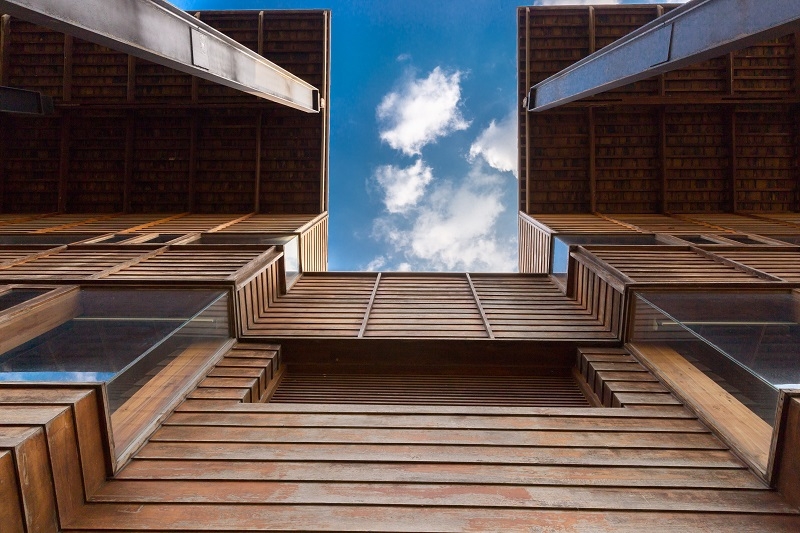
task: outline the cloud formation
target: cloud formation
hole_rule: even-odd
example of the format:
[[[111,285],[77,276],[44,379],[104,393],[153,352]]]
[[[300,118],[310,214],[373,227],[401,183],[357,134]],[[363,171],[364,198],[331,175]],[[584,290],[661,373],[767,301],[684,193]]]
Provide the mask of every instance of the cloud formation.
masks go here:
[[[499,216],[504,212],[502,183],[506,180],[500,175],[486,170],[482,164],[474,165],[468,176],[459,183],[444,181],[436,184],[420,205],[403,216],[385,216],[376,220],[373,230],[373,237],[389,244],[391,252],[374,260],[369,266],[394,266],[397,270],[410,268],[412,264],[417,271],[477,271],[500,272],[514,271],[516,267],[516,244],[513,237],[502,239],[498,225]]]
[[[407,80],[399,90],[391,92],[384,97],[377,109],[377,116],[381,125],[380,138],[390,146],[410,156],[420,155],[423,147],[452,132],[467,129],[470,124],[462,115],[459,105],[461,96],[461,71],[449,73],[437,66],[426,78]]]
[[[412,166],[403,168],[392,165],[386,165],[376,168],[373,177],[382,189],[384,194],[384,204],[389,213],[402,213],[415,205],[423,195],[426,187],[433,178],[432,169],[424,164],[420,157]]]
[[[505,172],[512,172],[517,178],[517,114],[513,111],[498,123],[492,120],[489,126],[483,130],[476,140],[472,143],[469,153],[469,160],[474,162],[477,157],[483,158],[488,165],[495,169]]]

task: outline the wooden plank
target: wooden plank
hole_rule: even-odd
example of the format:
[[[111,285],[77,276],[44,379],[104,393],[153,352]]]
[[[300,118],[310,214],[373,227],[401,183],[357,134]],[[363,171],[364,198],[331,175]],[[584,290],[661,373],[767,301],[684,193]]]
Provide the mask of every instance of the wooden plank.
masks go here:
[[[62,524],[68,523],[76,516],[83,506],[85,493],[76,432],[76,423],[71,409],[67,409],[50,421],[45,426],[49,456],[49,460],[52,470],[52,480],[54,488],[59,520]]]
[[[622,508],[633,511],[664,511],[782,513],[790,513],[795,510],[773,493],[761,490],[711,491],[688,489],[660,489],[528,486],[496,487],[488,494],[484,485],[451,485],[435,483],[419,484],[393,483],[389,484],[317,483],[222,481],[201,484],[190,481],[171,481],[169,494],[158,494],[159,481],[116,481],[105,485],[93,500],[100,502],[129,503],[242,503],[302,504],[351,505],[367,502],[371,505],[413,505],[494,508],[524,508],[597,509],[616,510]]]
[[[12,453],[6,450],[0,450],[0,524],[3,524],[3,530],[12,533],[24,533],[25,529],[23,518],[23,514],[18,485],[19,482],[17,478]]]
[[[796,507],[800,507],[800,486],[797,482],[800,477],[800,453],[796,445],[800,438],[800,400],[796,397],[791,399],[785,409],[785,417],[781,422],[782,445],[778,447],[778,468],[775,483],[776,487],[790,504]]]
[[[139,459],[170,459],[240,461],[322,461],[334,459],[341,461],[399,462],[407,463],[436,462],[549,465],[686,467],[719,468],[740,467],[743,463],[727,450],[712,449],[638,448],[611,449],[606,447],[587,448],[583,447],[495,446],[451,446],[438,444],[420,445],[398,444],[324,444],[276,443],[266,446],[260,442],[188,442],[149,442],[136,454]]]
[[[48,454],[47,441],[44,430],[38,426],[22,443],[16,446],[13,452],[17,469],[25,521],[28,531],[59,531],[57,511],[53,482],[53,477]]]
[[[769,425],[671,348],[663,345],[631,345],[631,348],[643,363],[665,382],[685,404],[689,408],[696,412],[703,421],[708,424],[752,467],[762,475],[766,475],[772,430]]]
[[[440,483],[483,483],[489,485],[510,484],[585,486],[676,487],[695,488],[756,489],[767,490],[767,486],[745,468],[683,468],[574,466],[514,465],[480,464],[393,463],[345,462],[325,461],[312,463],[256,461],[233,462],[177,459],[173,460],[143,459],[136,458],[114,478],[120,480],[229,480],[258,481],[263,480],[349,482],[371,483],[376,482],[422,483],[433,481]]]
[[[427,506],[301,505],[273,505],[231,504],[223,506],[196,504],[98,504],[87,508],[86,512],[72,524],[71,532],[80,533],[91,530],[117,528],[121,522],[133,529],[164,529],[166,516],[173,523],[198,530],[241,530],[254,529],[280,531],[325,530],[332,524],[342,530],[356,531],[382,529],[397,531],[426,531],[455,532],[492,531],[499,527],[508,532],[528,532],[532,530],[567,531],[581,525],[596,532],[657,530],[662,531],[735,531],[743,533],[770,531],[795,531],[800,524],[800,519],[794,515],[733,514],[722,512],[699,513],[669,512],[584,511],[525,509],[457,508]]]
[[[218,339],[193,343],[173,359],[153,378],[142,387],[110,416],[114,435],[116,458],[122,464],[130,455],[168,414],[196,385],[233,342],[225,339]]]

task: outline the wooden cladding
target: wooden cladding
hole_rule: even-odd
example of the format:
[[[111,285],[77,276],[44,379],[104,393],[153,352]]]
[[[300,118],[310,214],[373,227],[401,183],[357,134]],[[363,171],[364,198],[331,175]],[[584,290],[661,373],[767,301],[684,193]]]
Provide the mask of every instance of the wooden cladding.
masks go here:
[[[675,282],[728,283],[742,282],[747,283],[757,283],[764,280],[753,274],[726,263],[701,254],[689,248],[673,247],[663,247],[613,248],[589,247],[592,255],[613,268],[631,281],[639,283],[671,283]]]
[[[395,405],[461,405],[527,407],[590,407],[572,376],[490,376],[456,375],[342,374],[308,374],[289,371],[280,383],[271,399],[271,403],[305,403]]]
[[[454,275],[383,273],[378,275],[365,274],[317,274],[303,275],[286,295],[260,300],[270,303],[267,307],[257,308],[249,303],[247,318],[252,320],[241,333],[245,336],[278,337],[449,338],[557,340],[614,340],[618,324],[606,316],[598,318],[600,307],[590,308],[567,297],[549,278],[542,276],[510,276],[483,274]]]
[[[750,46],[739,51],[606,92],[544,112],[531,113],[521,104],[532,86],[656,18],[671,6],[611,6],[563,7],[542,6],[518,8],[518,61],[520,210],[527,213],[646,213],[779,212],[799,210],[797,150],[800,58],[796,33]]]
[[[326,213],[299,235],[299,246],[300,272],[324,272],[328,270],[328,217]]]
[[[768,274],[786,282],[795,283],[800,283],[800,251],[796,249],[784,250],[761,248],[757,250],[721,250],[715,253],[724,258]]]
[[[549,272],[550,258],[551,248],[552,244],[550,234],[545,231],[523,212],[519,212],[518,221],[518,271],[522,273],[545,274]]]
[[[42,92],[55,98],[56,114],[48,117],[3,116],[4,128],[14,132],[14,143],[6,142],[0,162],[5,185],[1,212],[139,212],[262,213],[317,214],[327,209],[328,106],[316,114],[307,114],[221,86],[116,51],[13,18],[2,26],[4,85]],[[322,99],[328,100],[330,16],[322,10],[302,12],[202,12],[201,19],[318,88]]]
[[[227,247],[212,246],[104,245],[78,245],[52,248],[43,247],[37,248],[26,247],[10,248],[0,253],[0,279],[13,280],[23,280],[74,281],[100,278],[119,281],[155,282],[169,280],[188,282],[234,282],[241,276],[249,275],[273,261],[278,256],[273,247],[252,245],[233,250]]]

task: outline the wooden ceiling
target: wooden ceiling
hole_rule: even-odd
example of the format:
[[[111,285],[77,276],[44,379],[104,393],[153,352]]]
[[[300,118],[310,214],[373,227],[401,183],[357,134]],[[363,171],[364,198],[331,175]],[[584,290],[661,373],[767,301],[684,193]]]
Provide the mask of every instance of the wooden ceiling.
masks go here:
[[[612,213],[787,212],[799,210],[798,130],[800,123],[800,36],[793,34],[541,113],[527,113],[521,104],[531,86],[659,16],[671,6],[522,7],[518,9],[520,210],[530,214],[603,212]]]
[[[5,212],[55,212],[100,213],[104,212],[291,213],[315,214],[327,210],[327,137],[329,113],[327,107],[319,114],[307,114],[23,21],[5,18],[2,28],[2,61],[0,65],[0,84],[38,91],[55,98],[56,114],[46,117],[0,115],[0,211]],[[328,101],[330,13],[322,10],[298,12],[198,12],[197,17],[317,87]]]

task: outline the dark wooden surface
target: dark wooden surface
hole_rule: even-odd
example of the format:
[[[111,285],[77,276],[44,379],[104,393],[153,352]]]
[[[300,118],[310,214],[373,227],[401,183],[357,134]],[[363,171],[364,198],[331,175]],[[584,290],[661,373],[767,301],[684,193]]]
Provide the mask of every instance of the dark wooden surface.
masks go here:
[[[519,107],[519,210],[528,213],[631,213],[782,212],[798,210],[796,144],[798,91],[798,46],[796,33],[754,45],[729,54],[628,85],[545,112],[531,113]],[[518,101],[522,103],[531,86],[645,24],[673,6],[602,6],[543,6],[518,8]]]

